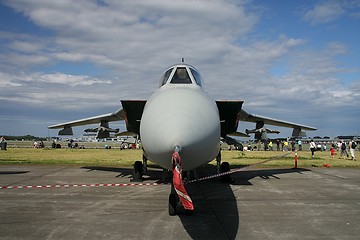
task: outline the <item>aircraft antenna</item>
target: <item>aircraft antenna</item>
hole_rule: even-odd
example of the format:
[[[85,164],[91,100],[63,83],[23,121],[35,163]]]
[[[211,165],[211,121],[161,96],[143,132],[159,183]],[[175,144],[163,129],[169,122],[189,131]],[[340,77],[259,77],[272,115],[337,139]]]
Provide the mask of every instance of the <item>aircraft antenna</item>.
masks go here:
[[[184,63],[184,58],[183,59],[182,57],[181,62]]]

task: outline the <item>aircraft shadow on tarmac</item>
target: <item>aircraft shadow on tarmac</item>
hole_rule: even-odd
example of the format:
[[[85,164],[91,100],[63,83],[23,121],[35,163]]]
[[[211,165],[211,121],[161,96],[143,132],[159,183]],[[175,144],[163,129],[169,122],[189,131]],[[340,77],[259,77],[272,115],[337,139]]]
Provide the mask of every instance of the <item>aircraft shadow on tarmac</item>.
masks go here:
[[[252,185],[251,179],[258,177],[266,180],[271,178],[282,179],[278,175],[290,173],[301,173],[305,171],[311,171],[307,169],[298,168],[296,169],[274,169],[246,170],[231,174],[232,183],[224,183],[218,178],[205,181],[192,183],[185,186],[194,203],[195,211],[192,216],[186,215],[185,211],[180,211],[178,215],[186,231],[192,239],[236,239],[240,221],[239,216],[240,216],[236,198],[231,188],[232,185]],[[84,169],[103,171],[119,172],[118,177],[126,177],[131,178],[133,170],[128,168],[96,167],[98,166],[85,166]],[[156,180],[161,183],[162,173],[161,169],[152,168],[148,170],[148,174],[144,176],[144,180]],[[207,176],[215,173],[215,168],[204,168],[199,170],[199,177]]]
[[[195,208],[196,209],[194,215],[190,217],[183,214],[178,214],[181,220],[185,229],[192,239],[225,239],[236,239],[236,235],[239,227],[239,212],[236,198],[231,188],[232,185],[251,185],[253,184],[249,181],[257,176],[266,180],[271,178],[282,179],[276,175],[279,175],[289,173],[299,173],[311,170],[298,168],[299,169],[272,169],[250,170],[246,170],[232,174],[231,177],[233,181],[232,183],[223,183],[220,179],[216,179],[187,185],[186,187],[193,200]]]
[[[29,171],[0,171],[0,175],[6,175],[21,174],[25,174],[31,172]]]
[[[101,171],[111,172],[120,173],[115,177],[117,178],[121,177],[126,178],[132,178],[132,175],[134,170],[131,168],[104,167],[98,166],[83,166],[82,169],[88,169],[88,171],[96,171],[94,170]],[[143,179],[144,181],[151,180],[157,180],[158,183],[160,183],[162,178],[162,169],[158,168],[148,168],[148,169],[147,173],[143,175]]]

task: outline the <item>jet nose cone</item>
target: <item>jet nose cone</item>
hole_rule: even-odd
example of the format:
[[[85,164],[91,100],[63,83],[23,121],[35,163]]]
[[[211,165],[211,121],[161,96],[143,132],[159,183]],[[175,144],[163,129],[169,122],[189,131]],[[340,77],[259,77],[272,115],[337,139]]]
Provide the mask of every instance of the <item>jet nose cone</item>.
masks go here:
[[[179,90],[175,92],[170,91],[166,94],[163,93],[157,97],[150,100],[144,110],[141,122],[140,130],[143,146],[147,155],[154,161],[158,161],[160,165],[169,169],[171,164],[171,155],[174,151],[174,146],[180,146],[184,169],[190,169],[209,161],[216,151],[215,157],[219,150],[220,130],[219,119],[215,102],[211,100],[202,94],[186,91],[181,91],[181,96],[174,97],[174,95],[179,95]]]

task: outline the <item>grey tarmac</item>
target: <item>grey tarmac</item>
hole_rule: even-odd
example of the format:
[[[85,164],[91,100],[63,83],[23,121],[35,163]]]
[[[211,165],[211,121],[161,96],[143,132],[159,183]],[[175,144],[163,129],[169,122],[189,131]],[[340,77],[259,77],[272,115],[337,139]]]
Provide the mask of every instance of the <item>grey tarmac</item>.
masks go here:
[[[186,186],[194,202],[196,212],[191,217],[183,213],[173,217],[168,215],[168,197],[170,190],[170,184],[164,184],[145,186],[123,186],[109,187],[101,186],[67,187],[63,184],[101,184],[130,183],[131,169],[99,167],[20,166],[0,166],[0,186],[40,186],[35,188],[17,189],[0,189],[0,239],[263,239],[359,239],[360,233],[360,169],[319,168],[301,169],[247,169],[232,175],[234,182],[229,184],[216,180],[193,183]],[[150,169],[150,175],[145,177],[144,183],[157,183],[161,178],[161,171],[157,169]],[[199,172],[203,175],[214,173],[214,169],[204,168]],[[54,187],[55,183],[62,187]],[[48,185],[52,187],[40,187]]]

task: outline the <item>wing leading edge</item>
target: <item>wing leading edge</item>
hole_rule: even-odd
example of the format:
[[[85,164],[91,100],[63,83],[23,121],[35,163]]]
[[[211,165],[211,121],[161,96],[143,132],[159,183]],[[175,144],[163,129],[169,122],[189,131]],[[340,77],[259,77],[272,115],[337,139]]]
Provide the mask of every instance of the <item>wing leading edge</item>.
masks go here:
[[[113,130],[109,128],[109,124],[107,123],[114,121],[124,120],[124,113],[123,109],[120,109],[112,113],[104,114],[91,117],[72,121],[58,124],[52,125],[47,128],[52,129],[56,129],[63,128],[63,129],[59,131],[58,135],[73,135],[72,127],[81,126],[100,123],[100,125],[97,132],[97,137],[100,138],[105,138],[109,137],[110,134],[108,130],[113,131]],[[106,129],[105,131],[102,129]]]
[[[126,123],[127,133],[132,133],[139,134],[140,125],[140,121],[144,107],[146,103],[146,100],[123,100],[121,101],[123,108],[116,111],[112,113],[104,114],[82,119],[80,119],[63,123],[52,125],[47,128],[52,129],[57,129],[64,128],[59,131],[58,135],[73,135],[72,128],[73,127],[88,125],[93,124],[100,124],[99,128],[98,126],[97,138],[108,138],[110,134],[108,133],[114,130],[109,128],[109,122],[124,120]]]
[[[124,120],[124,116],[123,109],[120,109],[113,113],[104,114],[87,118],[76,120],[58,124],[52,125],[47,128],[52,129],[56,129],[68,127],[82,126],[84,125],[95,124],[103,122],[108,122],[115,121]]]
[[[300,124],[290,122],[261,116],[249,113],[243,110],[241,110],[240,117],[240,121],[252,122],[257,123],[261,123],[266,124],[283,127],[298,129],[307,130],[317,130],[317,128],[312,127]]]
[[[252,122],[256,123],[256,128],[253,130],[246,130],[247,133],[251,133],[251,132],[255,133],[255,138],[259,140],[262,139],[267,138],[266,133],[280,133],[277,131],[271,130],[263,127],[265,124],[282,127],[293,128],[292,137],[306,137],[306,134],[304,130],[308,130],[313,131],[318,129],[316,128],[305,125],[276,119],[265,117],[257,115],[251,114],[243,110],[241,110],[240,117],[240,121]]]
[[[262,138],[263,132],[259,130],[265,130],[270,133],[278,133],[280,132],[264,128],[265,124],[282,127],[293,128],[292,137],[302,137],[307,135],[303,130],[308,130],[313,131],[318,129],[316,128],[301,124],[261,116],[249,113],[242,109],[243,101],[233,101],[221,100],[216,102],[219,112],[220,119],[221,125],[221,137],[226,139],[228,136],[249,137],[248,132],[251,133],[251,132],[255,133],[256,140]],[[256,123],[256,128],[250,132],[248,129],[246,134],[237,131],[239,121],[252,122]]]

